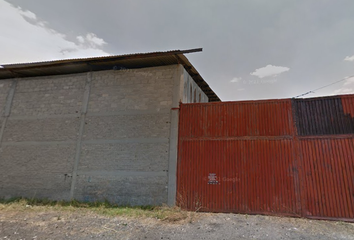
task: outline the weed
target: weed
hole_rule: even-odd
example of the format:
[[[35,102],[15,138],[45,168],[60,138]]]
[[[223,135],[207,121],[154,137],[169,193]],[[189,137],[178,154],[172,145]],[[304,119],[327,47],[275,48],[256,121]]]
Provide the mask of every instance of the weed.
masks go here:
[[[120,206],[116,204],[113,204],[108,201],[100,202],[81,202],[76,200],[68,201],[55,201],[47,199],[21,198],[12,198],[14,199],[2,200],[0,198],[0,210],[25,210],[29,209],[32,211],[44,211],[48,210],[61,211],[88,211],[108,216],[124,216],[136,218],[155,218],[163,221],[174,222],[185,220],[193,221],[191,220],[194,216],[193,213],[185,211],[178,207],[158,206]],[[57,220],[61,219],[60,214]]]

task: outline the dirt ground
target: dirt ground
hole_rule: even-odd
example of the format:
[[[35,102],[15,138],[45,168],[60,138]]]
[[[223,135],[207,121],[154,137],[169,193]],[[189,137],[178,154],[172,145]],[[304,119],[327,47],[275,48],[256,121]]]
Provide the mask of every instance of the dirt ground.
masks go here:
[[[354,239],[354,224],[350,223],[326,221],[309,220],[292,218],[233,214],[192,213],[188,218],[176,222],[143,217],[112,217],[78,209],[74,211],[42,210],[33,210],[29,208],[20,210],[0,209],[0,239],[172,239],[293,239]]]

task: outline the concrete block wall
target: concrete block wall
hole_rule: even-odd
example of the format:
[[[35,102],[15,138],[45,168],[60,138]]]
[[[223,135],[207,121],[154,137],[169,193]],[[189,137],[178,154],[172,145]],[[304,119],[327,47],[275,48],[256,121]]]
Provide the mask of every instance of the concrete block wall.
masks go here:
[[[82,139],[81,156],[77,171],[78,175],[75,189],[74,198],[85,201],[107,200],[123,204],[140,205],[167,203],[168,186],[168,160],[172,97],[172,90],[178,69],[177,65],[175,66],[159,67],[131,70],[93,72],[87,112]]]
[[[183,103],[191,103],[208,102],[209,100],[207,96],[200,88],[195,82],[185,69],[183,69],[183,76],[184,74],[183,81],[183,91],[181,94],[183,97]]]
[[[143,205],[158,205],[164,203],[174,204],[175,199],[177,154],[178,108],[180,101],[186,102],[185,83],[191,84],[198,90],[194,82],[180,65],[167,66],[129,70],[114,70],[56,76],[51,76],[0,81],[0,107],[1,111],[0,148],[0,198],[18,197],[45,198],[56,200],[66,200],[75,199],[83,201],[101,201],[106,200],[120,204]],[[206,96],[202,96],[204,102]]]
[[[86,79],[86,74],[78,74],[76,75],[20,79],[0,81],[9,87],[1,92],[1,100],[6,96],[6,103],[2,107],[2,126],[0,134],[0,196],[5,198],[22,196],[31,198],[70,199],[71,178],[75,157],[76,145],[80,123],[80,115]]]

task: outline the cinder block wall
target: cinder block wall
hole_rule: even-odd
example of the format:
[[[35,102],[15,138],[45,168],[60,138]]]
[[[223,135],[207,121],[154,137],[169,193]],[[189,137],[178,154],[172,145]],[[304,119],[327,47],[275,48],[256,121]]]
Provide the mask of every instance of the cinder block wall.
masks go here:
[[[180,95],[184,97],[183,98],[182,102],[185,103],[191,103],[208,102],[209,100],[207,96],[200,88],[195,82],[191,76],[190,76],[186,70],[183,70],[184,77],[183,86],[183,91]]]
[[[0,106],[1,110],[0,149],[0,198],[20,197],[43,198],[58,200],[69,200],[73,198],[85,201],[99,201],[106,200],[120,204],[143,205],[155,205],[165,203],[173,204],[175,198],[178,114],[175,109],[180,101],[189,101],[184,92],[185,82],[191,83],[188,75],[180,65],[116,71],[112,70],[80,74],[18,79],[0,81]]]
[[[6,102],[2,102],[2,126],[0,134],[1,147],[0,152],[0,196],[5,198],[22,196],[31,198],[70,199],[71,176],[73,169],[81,119],[81,112],[85,90],[86,74],[66,76],[47,77],[0,81],[4,85],[1,90],[1,99],[6,98]]]
[[[106,199],[110,201],[125,204],[139,205],[167,203],[167,198],[169,147],[170,128],[173,85],[179,70],[177,66],[160,67],[132,70],[110,71],[93,72],[84,129],[82,137],[80,162],[77,171],[78,176],[75,185],[74,198],[86,201],[102,200]]]

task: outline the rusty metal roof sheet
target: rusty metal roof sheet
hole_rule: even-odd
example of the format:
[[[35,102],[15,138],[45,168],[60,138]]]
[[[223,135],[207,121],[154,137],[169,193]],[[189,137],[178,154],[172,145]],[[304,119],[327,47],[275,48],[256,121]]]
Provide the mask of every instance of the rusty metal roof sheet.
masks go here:
[[[221,101],[220,99],[184,55],[184,54],[201,51],[203,50],[199,48],[197,49],[181,50],[177,50],[161,52],[142,53],[132,54],[97,57],[49,61],[17,64],[8,64],[0,66],[0,79],[18,78],[66,74],[87,72],[88,71],[95,71],[115,69],[127,69],[142,68],[177,64],[181,64],[198,85],[209,98],[209,101]]]

